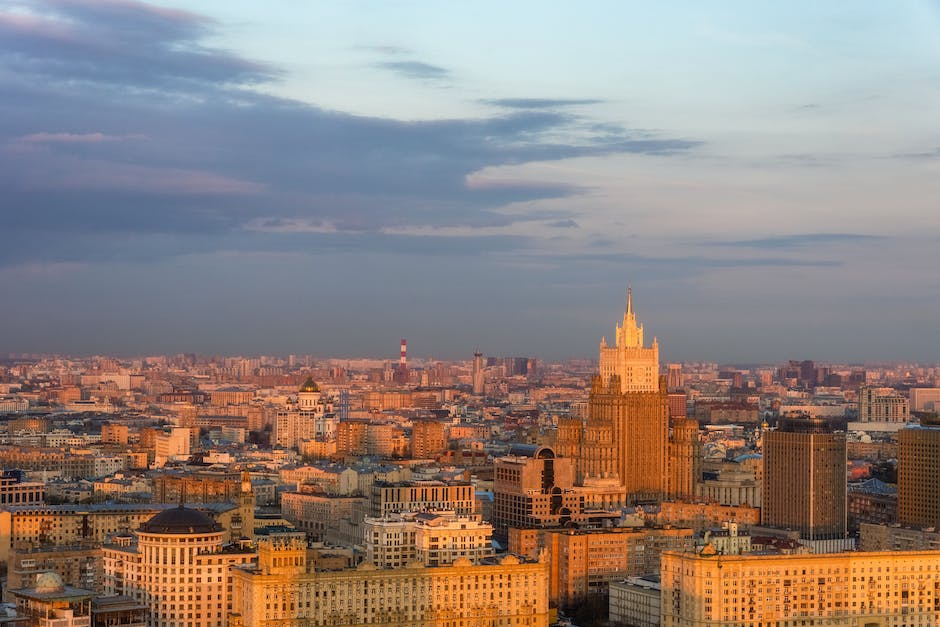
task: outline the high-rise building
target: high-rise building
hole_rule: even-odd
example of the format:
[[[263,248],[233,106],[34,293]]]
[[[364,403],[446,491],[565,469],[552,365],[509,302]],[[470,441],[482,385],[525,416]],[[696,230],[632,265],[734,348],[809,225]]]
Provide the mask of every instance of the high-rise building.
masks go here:
[[[778,427],[765,433],[763,441],[763,455],[764,475],[762,505],[762,523],[768,526],[797,530],[805,540],[824,540],[844,538],[846,533],[846,448],[845,433],[835,433],[824,419],[806,417],[780,418]]]
[[[940,491],[937,486],[940,475],[940,420],[935,419],[922,419],[919,425],[913,425],[901,430],[898,435],[899,442],[898,457],[898,521],[905,525],[921,527],[940,527]]]
[[[702,476],[702,469],[704,456],[698,423],[695,419],[681,418],[673,422],[668,447],[668,483],[667,496],[671,499],[693,500],[697,495]]]
[[[472,365],[472,391],[474,395],[482,395],[485,390],[484,362],[482,353],[477,351],[474,354]]]
[[[593,379],[588,405],[588,414],[581,448],[582,452],[579,476],[582,481],[598,478],[617,478],[622,485],[625,503],[660,499],[667,490],[668,401],[665,380],[659,377],[658,341],[654,338],[650,347],[644,346],[643,328],[637,321],[632,305],[632,292],[628,291],[627,307],[621,324],[615,328],[615,346],[608,346],[603,337],[600,344],[600,374]]]
[[[682,364],[674,363],[670,363],[667,367],[667,387],[670,392],[681,389],[683,386],[683,381]]]
[[[413,423],[412,432],[412,457],[416,459],[423,459],[432,458],[442,453],[446,448],[447,442],[444,424],[440,421],[424,420],[417,420]]]

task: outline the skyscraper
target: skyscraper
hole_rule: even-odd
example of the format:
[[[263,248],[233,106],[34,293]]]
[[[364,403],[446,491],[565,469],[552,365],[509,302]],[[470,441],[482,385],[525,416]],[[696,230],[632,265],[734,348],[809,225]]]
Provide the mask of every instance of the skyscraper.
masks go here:
[[[483,395],[485,388],[484,365],[482,353],[477,351],[474,354],[472,365],[472,393],[475,395]]]
[[[588,413],[581,450],[582,454],[579,475],[582,480],[618,478],[623,488],[624,504],[660,499],[667,491],[668,402],[665,383],[659,376],[658,341],[654,338],[650,346],[644,346],[642,325],[638,325],[632,304],[632,291],[628,290],[627,307],[621,324],[616,327],[613,346],[608,346],[603,337],[600,344],[600,374],[594,377],[588,403]]]
[[[921,527],[940,527],[940,492],[937,488],[938,477],[940,477],[940,419],[924,418],[920,424],[903,429],[899,432],[898,471],[898,519],[902,524]]]
[[[817,417],[781,418],[777,428],[765,433],[763,443],[764,478],[762,502],[762,523],[769,526],[797,530],[805,540],[822,540],[844,538],[846,531],[846,442],[844,433],[834,433],[826,421]]]

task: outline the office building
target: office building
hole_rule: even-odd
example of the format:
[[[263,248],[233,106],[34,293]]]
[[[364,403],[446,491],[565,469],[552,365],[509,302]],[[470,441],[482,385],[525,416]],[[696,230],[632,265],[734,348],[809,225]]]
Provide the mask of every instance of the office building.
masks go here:
[[[762,506],[762,525],[798,531],[804,540],[824,540],[844,538],[846,533],[846,450],[844,433],[834,433],[826,421],[815,417],[780,418],[777,428],[764,433],[763,448],[764,472]]]
[[[940,527],[940,418],[924,418],[919,425],[912,425],[901,430],[898,435],[899,444],[897,506],[898,520],[902,525],[925,527]]]
[[[910,404],[907,398],[892,388],[881,388],[869,386],[861,386],[858,391],[858,422],[869,422],[905,423],[910,421]]]

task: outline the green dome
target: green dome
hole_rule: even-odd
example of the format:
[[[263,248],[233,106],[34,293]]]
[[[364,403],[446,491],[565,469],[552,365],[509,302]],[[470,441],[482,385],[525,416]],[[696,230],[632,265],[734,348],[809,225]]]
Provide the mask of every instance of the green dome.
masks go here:
[[[317,385],[310,376],[301,387],[299,391],[302,393],[316,393],[320,391]]]

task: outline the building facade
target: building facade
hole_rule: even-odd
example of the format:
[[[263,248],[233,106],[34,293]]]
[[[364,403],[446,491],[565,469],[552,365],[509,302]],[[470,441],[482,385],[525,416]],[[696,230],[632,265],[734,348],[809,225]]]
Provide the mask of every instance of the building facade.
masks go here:
[[[780,418],[778,428],[765,433],[763,443],[763,458],[764,472],[761,516],[763,525],[798,531],[803,539],[816,540],[844,538],[847,530],[846,487],[846,450],[844,433],[834,433],[824,420],[816,418]]]
[[[904,525],[928,527],[940,527],[940,490],[938,486],[940,475],[940,420],[924,418],[920,424],[903,429],[898,434],[899,445],[898,472],[898,522]]]

